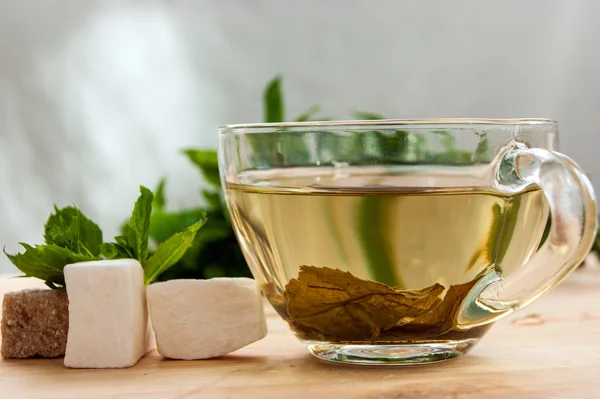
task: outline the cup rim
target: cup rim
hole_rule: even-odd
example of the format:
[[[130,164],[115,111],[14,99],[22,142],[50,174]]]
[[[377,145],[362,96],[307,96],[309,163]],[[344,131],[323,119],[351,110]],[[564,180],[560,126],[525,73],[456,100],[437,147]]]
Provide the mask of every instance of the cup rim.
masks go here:
[[[221,134],[240,134],[247,133],[258,130],[266,130],[282,128],[307,128],[311,127],[326,128],[357,128],[386,126],[431,125],[435,126],[442,125],[502,125],[506,126],[529,125],[556,125],[559,123],[555,120],[543,118],[522,118],[504,119],[482,118],[433,118],[431,119],[393,119],[371,120],[345,120],[323,121],[288,122],[266,123],[258,123],[236,124],[221,125],[218,129]]]

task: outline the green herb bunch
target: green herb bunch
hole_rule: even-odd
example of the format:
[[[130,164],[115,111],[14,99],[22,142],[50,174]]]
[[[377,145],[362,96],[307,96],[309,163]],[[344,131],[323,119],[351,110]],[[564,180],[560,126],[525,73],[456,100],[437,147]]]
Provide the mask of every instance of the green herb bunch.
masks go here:
[[[56,207],[54,213],[49,216],[44,228],[44,236],[45,244],[32,246],[24,243],[20,243],[26,251],[13,255],[5,253],[12,263],[27,277],[34,277],[45,281],[46,285],[54,289],[63,288],[65,284],[63,268],[68,264],[106,259],[118,259],[129,258],[136,259],[143,265],[146,284],[150,284],[166,271],[177,263],[190,247],[200,229],[207,220],[203,212],[180,230],[167,238],[152,252],[149,247],[150,218],[152,213],[153,194],[149,189],[140,186],[141,195],[136,202],[129,222],[122,227],[123,234],[114,238],[115,242],[104,243],[102,232],[98,225],[88,218],[76,206],[68,206],[60,209]]]
[[[180,278],[199,278],[251,276],[233,231],[225,205],[219,175],[217,154],[215,150],[189,148],[182,151],[190,161],[198,167],[208,185],[201,193],[206,206],[173,211],[167,210],[164,194],[165,178],[160,181],[156,190],[155,204],[150,223],[150,238],[158,244],[196,219],[205,211],[208,218],[206,225],[197,235],[194,241],[175,267],[160,276],[160,280]],[[479,134],[479,143],[473,152],[456,150],[456,139],[451,133],[443,131],[434,132],[442,139],[444,151],[436,153],[429,153],[425,136],[405,131],[384,132],[374,131],[362,135],[373,149],[371,158],[393,163],[412,163],[416,161],[440,164],[469,164],[490,161],[490,150],[488,140],[484,132]],[[310,158],[310,141],[302,134],[281,129],[278,134],[256,134],[248,139],[257,160],[269,165],[291,166],[295,164],[304,165]],[[263,93],[263,122],[272,123],[288,121],[304,122],[330,119],[320,115],[320,105],[312,105],[295,118],[287,119],[281,77],[277,76],[268,83]],[[318,145],[339,159],[343,159],[348,154],[360,153],[365,143],[357,140],[357,136],[347,137],[322,134]],[[352,111],[354,119],[369,120],[386,119],[383,115],[361,111]],[[281,165],[282,159],[286,161],[286,165]],[[373,159],[364,159],[368,163]]]

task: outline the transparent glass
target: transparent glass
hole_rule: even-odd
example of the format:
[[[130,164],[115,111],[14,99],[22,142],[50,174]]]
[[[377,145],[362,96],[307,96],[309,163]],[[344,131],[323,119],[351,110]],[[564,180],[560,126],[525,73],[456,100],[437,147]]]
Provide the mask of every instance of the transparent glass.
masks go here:
[[[231,220],[250,269],[271,304],[313,355],[325,360],[361,364],[408,364],[441,361],[465,354],[482,338],[494,321],[525,306],[551,290],[582,261],[591,246],[596,227],[596,204],[592,187],[578,165],[557,151],[558,124],[549,120],[485,120],[445,119],[319,122],[237,125],[220,127],[220,170]]]

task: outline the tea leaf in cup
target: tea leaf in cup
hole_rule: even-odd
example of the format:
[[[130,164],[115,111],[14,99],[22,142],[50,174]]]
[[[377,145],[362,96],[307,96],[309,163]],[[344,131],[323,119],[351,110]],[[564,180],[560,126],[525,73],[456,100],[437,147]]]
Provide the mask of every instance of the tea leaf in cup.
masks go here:
[[[462,284],[451,285],[442,300],[438,298],[438,305],[434,307],[431,311],[414,319],[410,324],[411,329],[415,329],[431,327],[431,328],[438,329],[440,334],[450,331],[455,327],[456,315],[461,304],[469,292],[480,279],[476,279]]]
[[[428,312],[444,291],[444,287],[438,283],[420,290],[396,290],[389,286],[373,281],[360,279],[347,272],[325,267],[301,266],[298,278],[290,280],[286,286],[287,312],[291,322],[299,326],[317,331],[326,336],[341,340],[363,340],[377,337],[381,332],[420,316]]]

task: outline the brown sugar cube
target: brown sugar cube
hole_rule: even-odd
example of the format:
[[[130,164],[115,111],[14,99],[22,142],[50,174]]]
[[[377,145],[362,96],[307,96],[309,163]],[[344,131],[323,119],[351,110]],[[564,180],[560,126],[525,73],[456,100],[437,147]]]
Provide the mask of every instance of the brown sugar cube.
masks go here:
[[[40,290],[25,290],[17,292],[6,293],[3,299],[1,328],[2,344],[0,352],[3,358],[26,358],[35,356],[48,357],[55,357],[64,356],[65,352],[68,329],[68,301],[66,292],[62,290],[55,290],[44,289]]]

